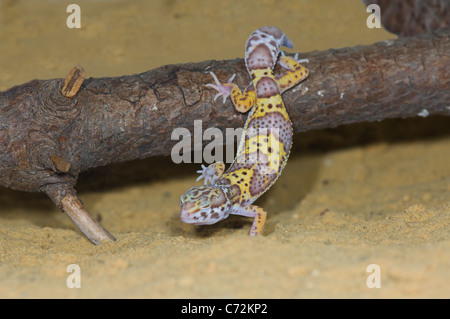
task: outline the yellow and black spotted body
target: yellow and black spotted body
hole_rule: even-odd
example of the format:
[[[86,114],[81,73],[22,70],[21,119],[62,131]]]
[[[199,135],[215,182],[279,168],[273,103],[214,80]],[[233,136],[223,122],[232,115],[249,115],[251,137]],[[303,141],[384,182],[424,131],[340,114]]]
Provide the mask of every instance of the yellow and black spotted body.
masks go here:
[[[250,110],[234,161],[226,172],[224,163],[215,163],[202,168],[200,178],[205,178],[205,185],[193,187],[181,197],[180,219],[184,222],[194,224],[212,224],[226,218],[231,214],[253,217],[254,221],[250,233],[251,237],[261,233],[266,217],[266,212],[252,203],[273,185],[285,166],[291,149],[293,132],[292,125],[281,97],[281,93],[297,84],[307,77],[309,71],[302,66],[296,58],[280,56],[280,64],[286,70],[282,75],[274,76],[273,70],[282,46],[293,48],[291,41],[279,28],[269,26],[260,28],[252,33],[247,41],[245,49],[245,63],[253,83],[243,92],[231,82],[235,75],[225,84],[220,83],[214,73],[211,73],[216,83],[206,85],[218,91],[214,99],[223,96],[224,103],[229,95],[237,111],[244,113]]]

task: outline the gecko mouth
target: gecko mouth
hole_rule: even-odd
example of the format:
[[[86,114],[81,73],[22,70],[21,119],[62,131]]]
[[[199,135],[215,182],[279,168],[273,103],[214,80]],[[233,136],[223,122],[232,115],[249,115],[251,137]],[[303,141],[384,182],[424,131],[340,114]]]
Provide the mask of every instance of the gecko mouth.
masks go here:
[[[180,215],[180,220],[185,223],[196,225],[205,225],[214,224],[218,220],[210,219],[208,213],[207,213],[203,211],[196,210],[192,212],[187,212],[182,209],[181,208]]]
[[[202,220],[197,220],[199,219],[195,216],[191,216],[182,214],[180,214],[180,220],[185,223],[196,225],[208,225],[213,223],[215,222],[208,219]]]

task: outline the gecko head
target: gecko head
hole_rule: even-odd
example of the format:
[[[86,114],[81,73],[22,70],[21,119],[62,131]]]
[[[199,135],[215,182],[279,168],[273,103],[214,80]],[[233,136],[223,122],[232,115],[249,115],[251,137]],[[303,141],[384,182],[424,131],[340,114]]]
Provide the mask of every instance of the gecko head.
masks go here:
[[[247,68],[249,72],[255,69],[274,68],[281,47],[285,47],[293,49],[294,47],[291,40],[278,28],[273,26],[265,26],[254,31],[250,36],[247,41],[245,49],[245,60]]]
[[[181,196],[180,209],[180,219],[186,223],[198,225],[202,225],[213,224],[229,216],[231,205],[229,199],[228,188],[223,186],[215,185],[203,185],[193,187],[187,191],[184,195]]]

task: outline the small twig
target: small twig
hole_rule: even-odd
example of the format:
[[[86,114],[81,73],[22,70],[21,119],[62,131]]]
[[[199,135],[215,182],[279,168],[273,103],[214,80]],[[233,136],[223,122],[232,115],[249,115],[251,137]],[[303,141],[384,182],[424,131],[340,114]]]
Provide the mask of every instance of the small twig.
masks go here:
[[[85,234],[87,238],[91,240],[94,244],[98,244],[104,240],[111,241],[116,241],[115,237],[113,236],[107,231],[92,217],[78,198],[77,196],[69,192],[61,201],[62,207],[63,210],[81,231]]]
[[[61,185],[49,185],[44,189],[47,194],[61,210],[65,212],[74,223],[83,233],[90,240],[95,244],[100,244],[103,240],[112,241],[116,241],[115,237],[112,235],[101,226],[97,220],[92,217],[77,196],[75,190],[69,186],[65,187]]]

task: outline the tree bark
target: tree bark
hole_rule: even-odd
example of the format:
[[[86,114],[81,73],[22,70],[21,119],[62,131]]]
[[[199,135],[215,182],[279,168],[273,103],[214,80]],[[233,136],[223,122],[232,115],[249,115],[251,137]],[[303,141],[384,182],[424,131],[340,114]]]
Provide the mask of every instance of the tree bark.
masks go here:
[[[64,211],[72,218],[92,242],[98,243],[105,239],[114,240],[112,236],[91,218],[76,195],[74,188],[79,173],[89,168],[145,157],[170,154],[172,148],[178,141],[170,140],[174,128],[184,127],[193,132],[194,120],[202,120],[203,128],[216,127],[220,129],[242,127],[247,116],[237,113],[229,100],[223,105],[221,101],[213,102],[214,91],[204,86],[213,81],[208,71],[212,71],[224,82],[235,72],[238,87],[246,87],[250,81],[242,58],[228,61],[207,61],[199,63],[168,65],[140,74],[110,78],[85,79],[81,68],[72,70],[65,79],[35,80],[0,93],[0,185],[14,189],[34,192],[43,191]],[[301,58],[308,58],[309,78],[283,95],[295,132],[334,127],[351,123],[377,121],[390,118],[401,118],[433,115],[450,115],[450,29],[446,28],[413,37],[385,41],[371,45],[301,54]]]
[[[384,28],[388,31],[401,36],[410,36],[417,35],[421,33],[438,29],[450,26],[450,1],[446,0],[362,0],[366,5],[375,4],[380,5],[381,17],[381,22]]]

